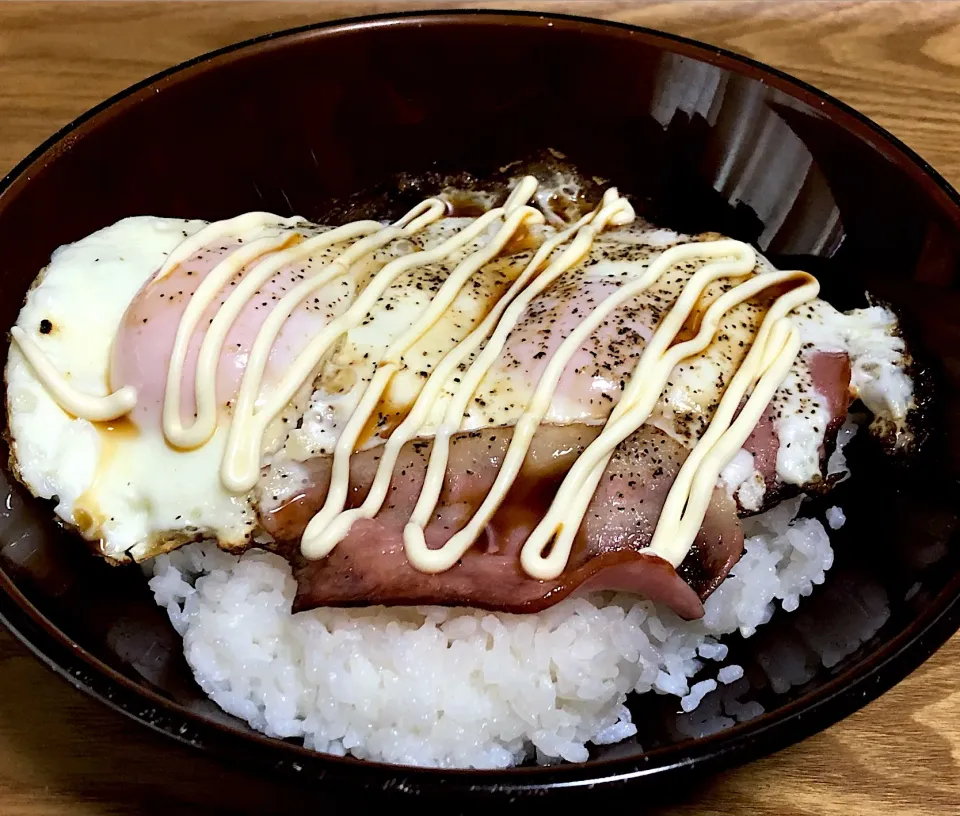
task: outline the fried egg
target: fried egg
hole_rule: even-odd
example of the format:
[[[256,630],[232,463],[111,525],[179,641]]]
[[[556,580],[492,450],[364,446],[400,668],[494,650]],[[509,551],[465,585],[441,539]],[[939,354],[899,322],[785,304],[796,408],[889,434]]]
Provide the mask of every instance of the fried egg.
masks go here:
[[[216,369],[216,429],[202,445],[176,447],[163,432],[164,392],[178,326],[192,296],[219,262],[245,253],[247,259],[203,310],[185,353],[180,402],[181,419],[197,415],[195,386],[202,341],[233,290],[274,249],[312,240],[331,228],[296,219],[257,213],[250,226],[204,239],[207,222],[149,217],[128,218],[56,251],[29,293],[16,324],[69,383],[88,395],[105,395],[122,388],[136,389],[136,406],[126,417],[97,423],[73,416],[58,405],[16,344],[11,347],[6,370],[12,460],[22,482],[38,497],[54,500],[57,517],[77,529],[111,561],[142,560],[192,540],[215,538],[224,549],[244,548],[259,534],[254,493],[229,491],[220,478],[233,406],[258,333],[279,299],[326,267],[351,242],[337,241],[280,268],[262,283],[227,330]],[[457,264],[493,239],[495,223],[437,262],[414,267],[394,280],[359,322],[342,334],[266,434],[260,454],[267,481],[280,495],[297,462],[331,453],[388,348],[422,314]],[[560,277],[519,318],[502,353],[479,384],[459,429],[511,426],[521,416],[553,352],[596,304],[643,272],[656,256],[675,244],[712,238],[682,235],[640,222],[600,235],[585,259]],[[702,263],[694,262],[675,269],[658,284],[617,308],[568,364],[544,419],[550,424],[605,423],[658,320]],[[429,329],[406,352],[359,447],[380,445],[416,400],[423,385],[445,354],[479,325],[557,226],[540,222],[526,227],[504,252],[482,266]],[[820,300],[793,314],[807,348],[847,354],[852,368],[851,389],[881,421],[901,427],[913,403],[912,384],[905,371],[909,361],[892,312],[878,307],[842,314]],[[345,313],[385,265],[407,255],[429,251],[470,225],[472,218],[446,217],[368,253],[317,289],[286,318],[266,362],[259,401],[266,399],[316,332]],[[723,373],[744,356],[764,310],[748,301],[730,310],[714,341],[701,356],[676,367],[650,421],[688,447],[695,445],[724,389]],[[783,482],[802,485],[817,477],[830,409],[810,386],[811,374],[801,353],[774,400],[781,444],[776,469]],[[720,477],[746,508],[761,506],[764,485],[744,450]],[[458,380],[454,376],[434,404],[420,434],[428,437],[439,427]],[[707,305],[731,286],[718,280],[703,292]],[[761,258],[756,272],[771,269]]]

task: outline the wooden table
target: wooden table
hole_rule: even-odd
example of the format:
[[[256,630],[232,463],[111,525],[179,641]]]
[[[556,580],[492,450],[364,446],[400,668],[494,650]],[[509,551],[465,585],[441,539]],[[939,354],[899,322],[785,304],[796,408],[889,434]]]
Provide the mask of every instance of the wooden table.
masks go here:
[[[664,29],[746,53],[819,86],[872,117],[908,143],[958,187],[960,181],[960,3],[937,0],[922,2],[734,2],[727,0],[669,3],[581,2],[420,3],[36,3],[0,3],[0,175],[55,130],[97,102],[145,76],[206,51],[265,32],[325,19],[401,8],[475,6],[552,9],[615,19]],[[48,671],[5,632],[0,634],[0,814],[117,814],[144,813],[273,812],[298,807],[291,791],[249,781],[241,771],[227,768],[151,732],[78,693]],[[802,744],[715,779],[691,792],[666,812],[680,814],[960,814],[960,639],[958,635],[911,677],[860,712]]]

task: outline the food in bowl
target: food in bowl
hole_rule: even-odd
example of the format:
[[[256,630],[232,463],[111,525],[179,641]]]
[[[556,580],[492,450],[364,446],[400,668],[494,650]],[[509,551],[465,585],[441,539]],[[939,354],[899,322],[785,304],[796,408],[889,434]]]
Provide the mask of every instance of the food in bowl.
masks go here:
[[[842,449],[862,423],[891,451],[910,451],[915,402],[909,354],[892,311],[879,304],[841,313],[819,297],[819,283],[806,272],[777,270],[750,245],[715,234],[686,235],[644,221],[617,188],[538,165],[508,168],[488,185],[440,189],[398,218],[364,217],[322,224],[255,211],[212,223],[146,216],[128,218],[57,250],[29,293],[15,326],[6,370],[11,466],[30,491],[55,503],[55,515],[113,564],[142,563],[157,601],[167,609],[198,683],[221,707],[271,736],[299,738],[316,750],[404,764],[481,768],[587,758],[589,746],[643,735],[624,702],[630,692],[674,694],[687,712],[708,692],[741,676],[720,638],[737,630],[747,636],[770,618],[777,600],[788,612],[824,578],[833,556],[825,524],[802,514],[804,494],[822,494],[848,475]],[[732,719],[755,715],[757,706],[738,705]],[[842,509],[830,509],[827,527],[843,524]]]

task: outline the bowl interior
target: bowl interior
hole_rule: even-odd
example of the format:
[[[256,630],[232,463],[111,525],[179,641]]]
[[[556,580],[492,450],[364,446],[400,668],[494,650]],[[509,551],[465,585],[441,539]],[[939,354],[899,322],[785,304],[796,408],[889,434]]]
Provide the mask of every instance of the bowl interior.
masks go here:
[[[841,308],[865,305],[865,291],[899,309],[917,354],[922,381],[934,392],[924,429],[930,439],[916,462],[892,462],[861,440],[848,449],[856,475],[811,512],[839,504],[849,521],[833,538],[837,559],[826,583],[793,614],[779,614],[752,639],[731,638],[732,657],[746,668],[749,686],[740,699],[760,701],[767,713],[750,723],[693,745],[678,723],[676,704],[659,697],[634,703],[643,724],[639,740],[596,749],[585,771],[514,772],[533,784],[575,773],[606,775],[643,767],[669,769],[681,758],[744,748],[750,735],[782,727],[779,745],[835,718],[865,701],[851,686],[874,674],[879,692],[931,652],[955,625],[960,576],[956,545],[960,359],[960,215],[954,196],[887,137],[840,107],[763,69],[690,44],[620,27],[538,16],[440,15],[320,28],[260,42],[157,79],[87,119],[12,178],[0,197],[0,242],[4,255],[0,324],[12,325],[27,287],[55,248],[126,216],[139,214],[216,219],[255,209],[319,219],[335,199],[375,184],[390,174],[489,170],[547,147],[562,151],[577,165],[634,195],[641,215],[682,231],[715,230],[755,244],[782,268],[805,268],[819,277],[825,297]],[[0,567],[7,594],[3,610],[27,609],[37,638],[73,640],[84,652],[71,658],[94,677],[109,669],[110,686],[149,702],[159,728],[200,727],[185,711],[222,726],[217,737],[243,743],[249,728],[218,710],[193,683],[176,637],[136,569],[110,568],[88,555],[83,544],[56,528],[48,505],[30,498],[4,470],[8,509],[0,513]],[[274,764],[304,759],[295,746],[249,741]],[[352,764],[331,759],[322,772]],[[811,724],[789,723],[805,712]]]

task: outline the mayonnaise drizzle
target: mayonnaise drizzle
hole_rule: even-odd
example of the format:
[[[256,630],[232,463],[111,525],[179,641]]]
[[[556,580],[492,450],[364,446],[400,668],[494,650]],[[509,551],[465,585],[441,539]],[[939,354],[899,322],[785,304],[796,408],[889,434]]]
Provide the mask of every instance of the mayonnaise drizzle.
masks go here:
[[[90,421],[104,421],[116,419],[126,414],[135,407],[137,398],[136,389],[128,385],[106,396],[96,396],[87,394],[74,387],[64,376],[60,374],[44,352],[27,334],[20,326],[14,326],[11,330],[11,336],[43,385],[61,408],[76,417]]]
[[[254,487],[259,476],[262,439],[269,422],[283,410],[309,376],[338,337],[358,325],[388,287],[403,273],[417,267],[440,261],[478,237],[495,221],[503,215],[503,208],[496,208],[479,217],[470,225],[434,248],[396,259],[384,266],[363,290],[349,309],[318,332],[259,407],[254,405],[260,391],[260,382],[273,341],[281,326],[284,302],[292,293],[281,300],[265,322],[254,344],[242,379],[233,414],[220,478],[229,490],[245,492]],[[429,213],[439,218],[445,210],[444,203],[434,199],[437,208]]]
[[[440,287],[428,307],[409,329],[393,342],[378,362],[376,371],[336,444],[329,488],[324,506],[310,521],[302,537],[301,549],[305,557],[318,558],[327,553],[337,541],[330,542],[329,549],[324,550],[325,543],[319,540],[334,517],[343,510],[349,487],[349,461],[358,439],[394,374],[402,368],[404,354],[431,328],[450,306],[469,278],[499,254],[512,236],[526,222],[543,223],[544,217],[539,210],[521,205],[533,195],[537,186],[535,179],[526,179],[511,194],[503,208],[506,218],[503,226],[482,250],[472,254],[457,266]],[[377,477],[389,482],[390,474],[378,468]],[[386,492],[381,483],[377,488],[378,494]]]
[[[422,489],[410,520],[403,531],[407,556],[415,566],[423,571],[440,571],[449,567],[431,570],[430,566],[443,559],[452,566],[461,555],[450,558],[459,542],[449,543],[439,550],[428,550],[423,531],[432,516],[442,490],[449,452],[449,439],[459,428],[464,413],[476,389],[505,346],[509,335],[531,301],[557,278],[581,260],[589,250],[595,237],[608,223],[623,224],[634,220],[634,211],[627,201],[615,195],[588,224],[581,227],[571,245],[519,296],[509,306],[480,355],[461,377],[461,382],[435,436]],[[487,511],[496,499],[490,497],[516,478],[505,459],[496,483],[474,519]],[[554,362],[570,349],[569,338],[557,350],[541,380],[541,384],[551,375]],[[521,423],[531,426],[538,423],[528,408],[518,422],[514,437],[522,434]],[[577,329],[577,349],[582,345],[585,335]],[[539,407],[542,402],[535,393],[532,403]],[[518,456],[519,445],[513,455]]]
[[[428,549],[424,535],[443,488],[451,437],[459,430],[470,399],[499,355],[528,305],[560,276],[582,260],[601,230],[630,223],[635,218],[631,205],[610,188],[596,210],[543,243],[523,271],[475,329],[441,358],[404,420],[388,438],[367,497],[359,507],[345,511],[351,455],[393,376],[404,367],[403,357],[441,318],[473,275],[495,258],[524,223],[543,223],[544,215],[526,204],[538,189],[536,179],[527,176],[512,190],[503,206],[490,210],[434,248],[397,258],[380,269],[345,312],[320,329],[268,394],[262,391],[268,356],[286,320],[310,294],[344,274],[364,256],[443,217],[447,205],[439,199],[427,199],[389,227],[374,221],[358,221],[306,238],[302,233],[267,235],[235,249],[206,275],[181,317],[168,370],[163,409],[163,432],[172,445],[185,450],[206,444],[217,430],[216,375],[226,336],[248,302],[267,281],[284,267],[342,242],[353,242],[316,274],[298,284],[276,303],[255,337],[233,407],[220,477],[227,489],[240,494],[252,489],[259,478],[263,440],[268,426],[292,400],[339,337],[359,324],[393,281],[415,267],[440,262],[477,239],[499,219],[504,222],[489,241],[460,260],[419,317],[387,348],[336,444],[326,504],[308,523],[301,542],[303,556],[314,559],[328,554],[360,518],[373,518],[383,505],[402,446],[422,432],[433,404],[457,372],[460,380],[436,430],[421,491],[403,535],[407,557],[416,569],[433,574],[451,568],[476,541],[512,487],[568,362],[613,311],[654,284],[665,272],[686,261],[705,260],[655,331],[601,432],[570,468],[548,511],[522,547],[520,564],[531,577],[550,581],[565,570],[582,519],[615,448],[648,420],[675,365],[710,345],[724,314],[770,287],[795,284],[769,308],[745,359],[732,378],[707,429],[687,457],[669,492],[647,552],[678,566],[686,556],[700,528],[721,470],[743,445],[799,353],[799,334],[786,315],[819,293],[817,282],[802,271],[753,274],[757,257],[748,245],[732,240],[693,242],[666,249],[642,274],[603,299],[562,343],[550,360],[519,420],[492,488],[472,518],[439,549]],[[89,396],[71,386],[20,326],[10,334],[57,403],[76,416],[93,421],[115,420],[136,405],[136,390],[128,386],[106,396]],[[265,213],[249,213],[207,227],[180,244],[152,279],[151,286],[216,240],[241,238],[252,230],[306,224],[301,218],[284,219]],[[188,346],[201,318],[227,284],[240,273],[242,277],[207,329],[196,364],[196,417],[188,425],[181,416],[181,388]],[[723,277],[748,279],[718,297],[704,314],[695,337],[676,344],[676,338],[709,284]],[[460,367],[483,345],[483,349],[463,372]]]
[[[277,303],[270,316],[270,348],[280,328],[295,308],[315,291],[346,272],[362,256],[380,248],[396,238],[412,234],[438,215],[438,208],[422,203],[389,229],[374,221],[357,221],[323,233],[281,252],[275,251],[292,240],[288,237],[278,243],[276,239],[263,239],[265,251],[273,253],[246,274],[217,313],[203,340],[196,368],[196,396],[197,416],[192,426],[183,427],[180,416],[180,384],[188,345],[199,318],[219,292],[235,275],[263,253],[252,249],[257,242],[235,252],[208,274],[192,299],[180,323],[168,377],[164,408],[164,432],[171,442],[182,447],[196,447],[208,441],[217,427],[215,377],[226,336],[242,310],[262,285],[285,266],[301,260],[318,251],[347,240],[361,238],[332,262],[294,288]]]
[[[241,238],[252,230],[260,229],[267,226],[288,227],[307,223],[301,218],[297,217],[286,219],[264,212],[248,212],[230,219],[213,222],[182,241],[167,257],[164,263],[153,277],[150,283],[155,283],[163,279],[181,264],[195,256],[213,243],[228,238]]]
[[[583,226],[591,222],[597,214],[596,210],[582,217],[578,222],[544,242],[522,272],[479,325],[439,361],[434,371],[427,380],[408,414],[385,442],[376,474],[364,501],[359,507],[328,515],[322,521],[326,508],[312,520],[304,536],[310,547],[320,554],[329,553],[335,545],[346,537],[355,521],[374,518],[381,508],[388,492],[391,476],[403,445],[416,437],[428,420],[430,412],[450,379],[458,369],[462,362],[478,349],[493,329],[497,326],[504,311],[527,286],[556,248],[570,239]],[[536,292],[542,291],[561,271],[559,267],[551,273],[545,272],[536,280]],[[619,199],[615,190],[608,190],[601,203],[601,208]],[[448,441],[450,436],[449,426],[443,426],[442,431]],[[446,456],[439,471],[445,468]]]
[[[669,347],[687,316],[676,312],[682,297],[651,339],[601,434],[585,450],[568,472],[548,511],[523,546],[520,562],[527,573],[543,580],[557,577],[564,569],[582,518],[615,447],[646,422],[673,368],[684,359],[703,350],[709,344],[723,315],[737,304],[746,301],[768,287],[800,280],[803,284],[777,299],[769,310],[746,357],[729,384],[707,430],[687,458],[670,491],[648,551],[678,566],[686,555],[700,527],[720,471],[739,450],[789,370],[799,350],[799,337],[785,316],[798,305],[815,297],[820,289],[815,279],[803,272],[774,272],[755,276],[721,296],[709,308],[694,339]],[[751,386],[755,386],[736,423],[730,427],[732,415]],[[547,557],[541,552],[557,536]]]
[[[188,348],[197,325],[222,288],[238,273],[270,253],[282,256],[281,249],[295,239],[288,235],[279,235],[255,240],[234,251],[207,274],[189,301],[178,325],[167,376],[163,410],[163,427],[166,438],[174,445],[183,449],[195,448],[207,442],[216,429],[216,407],[215,374],[226,333],[232,324],[232,319],[219,331],[214,344],[206,343],[214,333],[212,324],[204,342],[207,348],[201,350],[196,370],[196,417],[192,425],[184,426],[181,415],[181,384]],[[259,277],[256,273],[269,263],[263,260],[243,281]],[[216,353],[216,359],[210,360],[210,351]],[[161,279],[159,274],[150,285]],[[216,319],[223,317],[220,311]],[[380,227],[373,221],[375,229]]]

